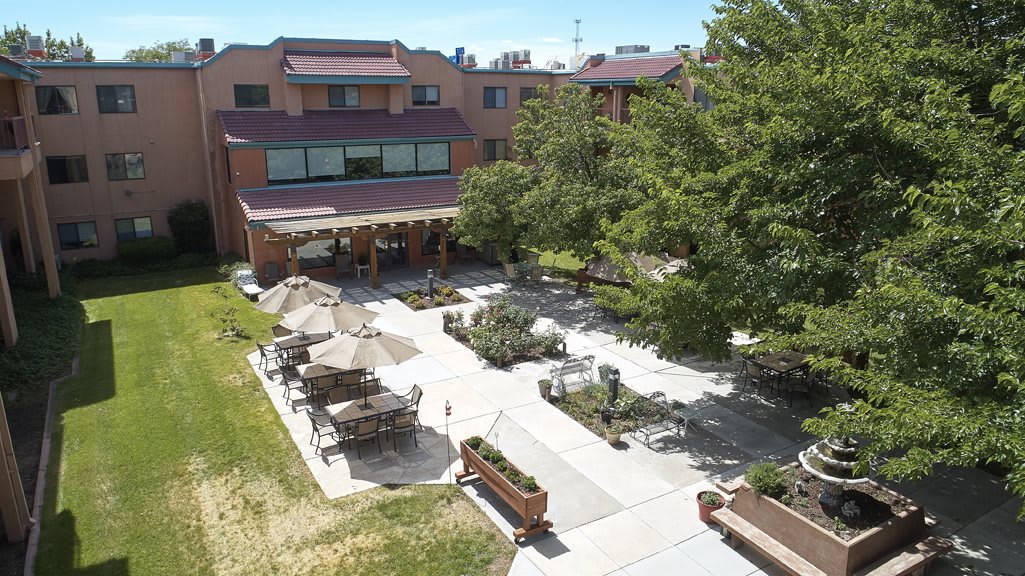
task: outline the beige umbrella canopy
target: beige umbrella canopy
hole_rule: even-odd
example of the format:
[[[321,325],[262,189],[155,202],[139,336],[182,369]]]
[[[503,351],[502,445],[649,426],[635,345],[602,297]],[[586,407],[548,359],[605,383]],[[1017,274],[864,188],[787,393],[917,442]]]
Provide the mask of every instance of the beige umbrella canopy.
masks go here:
[[[609,256],[603,256],[588,264],[587,275],[612,282],[630,283],[630,279]],[[630,262],[639,270],[650,275],[658,268],[667,264],[671,259],[667,254],[663,253],[657,256],[648,256],[632,252],[626,255]]]
[[[272,288],[260,294],[256,309],[270,313],[282,314],[292,312],[325,296],[336,298],[341,294],[341,289],[322,282],[315,281],[305,276],[292,276],[282,281]]]
[[[422,353],[416,346],[412,339],[384,332],[374,327],[363,325],[361,328],[344,333],[339,336],[309,347],[310,362],[341,369],[365,369],[399,364]]]
[[[292,312],[287,313],[279,325],[294,331],[314,333],[353,329],[373,321],[379,314],[368,309],[329,297],[325,296]]]

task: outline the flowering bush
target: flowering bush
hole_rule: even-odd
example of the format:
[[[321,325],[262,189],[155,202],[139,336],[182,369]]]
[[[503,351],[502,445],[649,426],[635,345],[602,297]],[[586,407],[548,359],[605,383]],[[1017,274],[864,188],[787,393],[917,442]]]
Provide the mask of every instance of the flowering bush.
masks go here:
[[[470,314],[470,323],[469,338],[471,347],[481,358],[497,363],[508,363],[517,358],[527,357],[533,354],[554,355],[565,341],[565,334],[554,327],[535,334],[532,330],[538,316],[534,313],[513,305],[507,297],[499,297],[494,299],[485,306],[479,307]]]

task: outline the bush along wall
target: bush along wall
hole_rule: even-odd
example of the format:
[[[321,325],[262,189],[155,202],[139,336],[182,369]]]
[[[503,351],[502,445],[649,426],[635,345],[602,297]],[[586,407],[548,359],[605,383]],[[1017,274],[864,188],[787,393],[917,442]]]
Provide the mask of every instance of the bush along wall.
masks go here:
[[[158,236],[128,240],[120,240],[117,245],[118,256],[125,265],[138,267],[161,262],[166,262],[175,258],[178,253],[173,238]]]
[[[173,207],[168,213],[167,219],[178,250],[183,253],[208,253],[213,251],[213,229],[209,210],[205,202],[197,200],[181,202]]]

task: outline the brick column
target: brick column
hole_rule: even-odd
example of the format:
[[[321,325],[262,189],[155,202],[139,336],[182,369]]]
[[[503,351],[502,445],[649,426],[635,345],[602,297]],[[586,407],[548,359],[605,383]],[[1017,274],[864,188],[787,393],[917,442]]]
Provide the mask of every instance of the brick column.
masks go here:
[[[56,266],[56,258],[54,250],[44,195],[38,167],[32,172],[32,189],[29,194],[32,208],[36,219],[36,231],[46,274],[47,284],[50,297],[55,298],[61,294],[60,282]]]
[[[17,224],[21,241],[24,261],[26,271],[31,274],[35,274],[36,270],[36,263],[33,251],[33,245],[29,223],[22,178],[16,179],[17,185],[17,197],[16,202]]]
[[[5,261],[2,250],[0,250],[0,334],[2,334],[5,346],[10,347],[17,343],[18,333],[9,286],[7,278]]]

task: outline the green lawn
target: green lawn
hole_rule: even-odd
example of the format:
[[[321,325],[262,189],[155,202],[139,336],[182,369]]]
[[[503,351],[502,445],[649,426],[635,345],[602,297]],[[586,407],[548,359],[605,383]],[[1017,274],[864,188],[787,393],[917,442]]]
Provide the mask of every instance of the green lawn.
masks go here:
[[[244,357],[254,342],[219,340],[220,321],[210,315],[226,306],[237,306],[239,323],[252,335],[265,336],[276,318],[258,312],[233,292],[217,293],[216,286],[225,286],[209,268],[80,282],[79,293],[88,314],[82,341],[80,376],[64,383],[59,391],[37,575],[128,574],[506,574],[515,548],[458,488],[450,486],[385,487],[333,501],[325,499]]]
[[[539,264],[543,266],[547,275],[566,280],[576,281],[576,271],[585,266],[585,263],[568,252],[564,252],[540,251]],[[529,250],[537,252],[536,250],[531,249]]]

